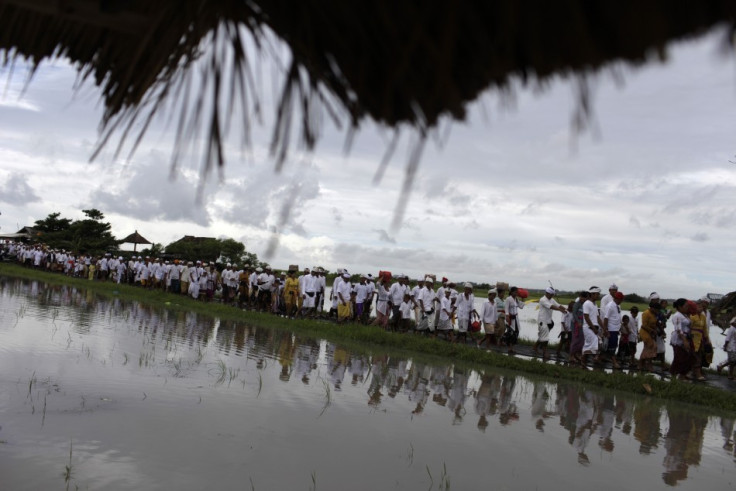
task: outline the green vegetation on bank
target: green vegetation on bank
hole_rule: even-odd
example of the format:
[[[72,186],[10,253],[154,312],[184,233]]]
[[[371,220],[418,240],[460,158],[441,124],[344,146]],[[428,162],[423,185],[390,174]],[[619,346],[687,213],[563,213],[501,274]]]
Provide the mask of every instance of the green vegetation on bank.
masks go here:
[[[0,267],[0,275],[40,280],[54,284],[65,284],[88,289],[104,295],[114,295],[177,310],[187,310],[231,320],[238,320],[252,325],[292,331],[296,334],[323,338],[331,341],[370,349],[438,357],[471,364],[503,368],[541,376],[595,385],[602,388],[614,389],[692,404],[705,405],[712,409],[736,411],[736,393],[706,386],[675,381],[663,381],[651,375],[632,375],[619,372],[608,373],[570,368],[564,366],[513,357],[491,351],[479,350],[472,346],[449,343],[425,337],[387,332],[375,327],[358,325],[338,325],[334,323],[309,320],[291,320],[269,314],[245,311],[217,303],[206,303],[183,296],[124,285],[85,280],[25,268],[14,264],[2,263]]]

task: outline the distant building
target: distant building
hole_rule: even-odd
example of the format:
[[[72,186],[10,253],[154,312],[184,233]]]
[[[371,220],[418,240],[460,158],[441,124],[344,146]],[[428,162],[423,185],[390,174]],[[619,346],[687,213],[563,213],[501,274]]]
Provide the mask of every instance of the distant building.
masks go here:
[[[215,239],[214,237],[197,237],[189,235],[185,235],[185,236],[178,240],[173,243],[200,243],[204,241],[212,240],[216,240]]]
[[[706,296],[711,304],[713,304],[723,299],[724,298],[724,294],[712,293],[708,293]]]
[[[39,235],[37,231],[33,227],[25,226],[19,230],[15,233],[7,234],[0,234],[0,239],[8,239],[24,241],[30,240]]]

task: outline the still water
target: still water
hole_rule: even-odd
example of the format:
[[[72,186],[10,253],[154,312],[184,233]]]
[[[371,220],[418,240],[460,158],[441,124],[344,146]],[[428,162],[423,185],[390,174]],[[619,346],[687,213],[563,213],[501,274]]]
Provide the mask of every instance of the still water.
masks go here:
[[[341,345],[284,332],[121,300],[98,297],[87,290],[0,277],[0,490],[45,489],[165,490],[230,489],[280,490],[579,489],[729,489],[735,486],[734,419],[711,414],[706,408],[687,406],[487,368],[425,361],[375,352],[350,350]]]

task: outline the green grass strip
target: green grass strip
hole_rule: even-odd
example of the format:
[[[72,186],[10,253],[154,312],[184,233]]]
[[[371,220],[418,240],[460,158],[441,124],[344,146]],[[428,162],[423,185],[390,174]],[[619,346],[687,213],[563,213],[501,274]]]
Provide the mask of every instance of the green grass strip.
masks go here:
[[[599,388],[618,390],[663,399],[704,406],[714,410],[736,412],[736,392],[695,384],[689,384],[676,381],[664,381],[650,375],[635,375],[618,372],[608,373],[586,370],[514,357],[492,351],[478,350],[474,346],[455,344],[422,336],[387,332],[374,326],[352,325],[338,325],[332,322],[298,319],[287,319],[269,314],[242,310],[218,303],[207,303],[194,300],[190,297],[109,282],[91,281],[30,269],[11,263],[0,263],[0,275],[30,279],[85,288],[106,296],[115,296],[175,310],[185,310],[242,322],[258,327],[265,327],[291,331],[298,335],[319,338],[354,346],[358,349],[407,354],[424,359],[435,358],[478,367],[493,367],[517,371],[532,375],[593,385]]]

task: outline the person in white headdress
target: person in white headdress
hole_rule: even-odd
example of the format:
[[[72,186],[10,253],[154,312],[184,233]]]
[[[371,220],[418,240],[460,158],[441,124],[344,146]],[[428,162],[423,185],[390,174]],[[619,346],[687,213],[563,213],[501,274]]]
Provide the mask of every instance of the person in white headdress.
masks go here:
[[[601,290],[598,286],[592,286],[589,290],[590,297],[585,302],[583,306],[583,313],[584,321],[583,325],[584,341],[582,356],[582,368],[586,367],[589,355],[598,355],[599,344],[598,335],[600,329],[601,322],[599,316],[598,308],[595,302],[598,300]]]
[[[558,311],[564,314],[567,310],[562,306],[553,298],[556,293],[555,289],[551,287],[547,287],[545,294],[539,301],[539,312],[537,321],[538,327],[538,338],[533,347],[534,355],[538,354],[538,351],[541,347],[543,359],[548,359],[547,350],[550,331],[554,327],[553,311]]]

